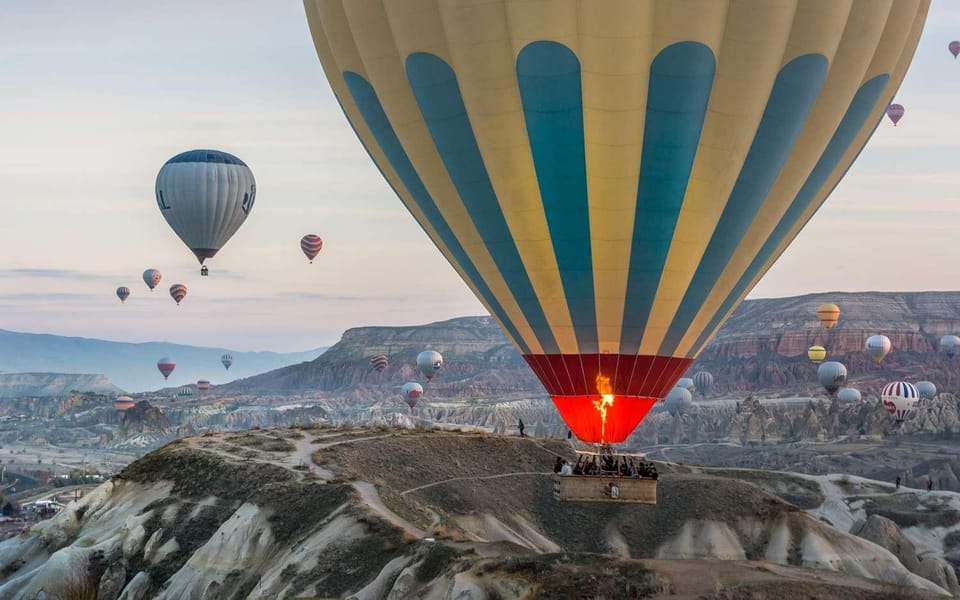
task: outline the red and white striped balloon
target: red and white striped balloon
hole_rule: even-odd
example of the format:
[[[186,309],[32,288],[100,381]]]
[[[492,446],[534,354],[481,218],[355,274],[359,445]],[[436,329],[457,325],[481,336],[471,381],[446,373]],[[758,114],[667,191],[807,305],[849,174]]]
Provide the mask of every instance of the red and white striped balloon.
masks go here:
[[[322,248],[323,242],[321,238],[314,234],[307,234],[301,240],[300,245],[301,249],[310,261],[311,265],[314,258],[318,255]]]
[[[187,294],[187,289],[185,285],[181,284],[175,284],[170,287],[170,294],[177,304],[178,306]]]
[[[167,357],[164,357],[159,360],[157,364],[158,369],[166,380],[174,370],[177,364],[173,360]]]

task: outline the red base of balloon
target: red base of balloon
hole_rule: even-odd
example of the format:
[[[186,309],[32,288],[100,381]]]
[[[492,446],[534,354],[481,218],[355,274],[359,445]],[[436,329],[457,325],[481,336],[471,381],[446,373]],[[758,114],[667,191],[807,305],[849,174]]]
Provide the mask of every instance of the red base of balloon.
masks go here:
[[[600,354],[556,355],[524,355],[525,359],[550,394],[560,413],[569,427],[581,440],[597,443],[619,443],[625,440],[659,398],[664,398],[693,361],[689,358],[645,355]]]
[[[564,421],[579,439],[587,442],[610,444],[624,442],[646,415],[656,402],[657,398],[612,395],[562,396],[554,395],[552,399]]]

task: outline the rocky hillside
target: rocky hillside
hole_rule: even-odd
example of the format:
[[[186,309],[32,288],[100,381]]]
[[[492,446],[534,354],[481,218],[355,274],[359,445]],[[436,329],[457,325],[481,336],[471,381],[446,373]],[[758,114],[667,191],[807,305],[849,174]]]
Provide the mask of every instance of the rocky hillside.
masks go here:
[[[66,396],[72,391],[100,394],[123,394],[124,391],[112,383],[105,375],[99,374],[28,373],[0,373],[0,399],[31,397],[47,397]]]
[[[715,375],[715,394],[732,394],[744,391],[807,392],[817,391],[816,368],[806,359],[806,348],[817,343],[827,348],[829,358],[846,363],[852,381],[874,387],[891,378],[932,379],[943,389],[956,390],[960,385],[960,369],[935,350],[940,335],[960,332],[960,292],[881,293],[883,292],[813,294],[800,297],[744,301],[686,375],[705,368]],[[402,382],[418,378],[414,368],[417,353],[432,347],[445,355],[444,368],[427,390],[427,397],[450,399],[544,396],[545,391],[490,317],[467,317],[415,327],[367,327],[348,330],[340,341],[315,360],[239,381],[220,388],[223,393],[271,394],[319,393],[356,401],[380,400],[396,395]],[[880,369],[864,351],[866,337],[879,332],[889,336],[894,348]],[[823,302],[835,302],[841,307],[841,319],[832,330],[823,330],[815,316],[816,307]],[[369,365],[370,356],[386,354],[391,363],[383,373],[376,373]]]
[[[82,590],[101,599],[317,597],[494,599],[591,597],[645,598],[660,594],[686,598],[913,598],[943,596],[958,591],[945,539],[937,549],[911,541],[929,530],[951,534],[960,522],[953,493],[939,493],[939,506],[870,482],[854,482],[846,492],[836,492],[840,483],[779,473],[720,471],[661,463],[658,506],[558,503],[553,500],[550,467],[556,454],[572,455],[566,442],[425,430],[303,428],[208,435],[178,441],[148,455],[50,521],[35,525],[27,534],[0,543],[0,598],[75,597]],[[897,523],[914,515],[917,533]]]

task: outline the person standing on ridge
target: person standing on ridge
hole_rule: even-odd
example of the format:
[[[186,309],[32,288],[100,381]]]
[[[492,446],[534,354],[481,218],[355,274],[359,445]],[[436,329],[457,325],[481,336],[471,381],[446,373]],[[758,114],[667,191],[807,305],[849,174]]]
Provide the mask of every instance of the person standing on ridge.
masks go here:
[[[519,429],[520,437],[525,437],[524,434],[524,424],[522,420],[523,419],[519,419],[518,428]]]

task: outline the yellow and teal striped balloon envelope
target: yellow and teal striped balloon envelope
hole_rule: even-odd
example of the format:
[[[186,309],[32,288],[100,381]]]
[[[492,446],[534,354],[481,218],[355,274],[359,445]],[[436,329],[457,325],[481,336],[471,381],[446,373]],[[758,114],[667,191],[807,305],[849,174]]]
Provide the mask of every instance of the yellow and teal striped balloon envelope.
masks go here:
[[[927,12],[929,0],[304,0],[312,36],[327,77],[353,128],[397,195],[502,327],[540,378],[572,430],[583,440],[614,443],[625,439],[657,399],[665,395],[720,326],[814,214],[866,143],[898,88],[914,52]]]

